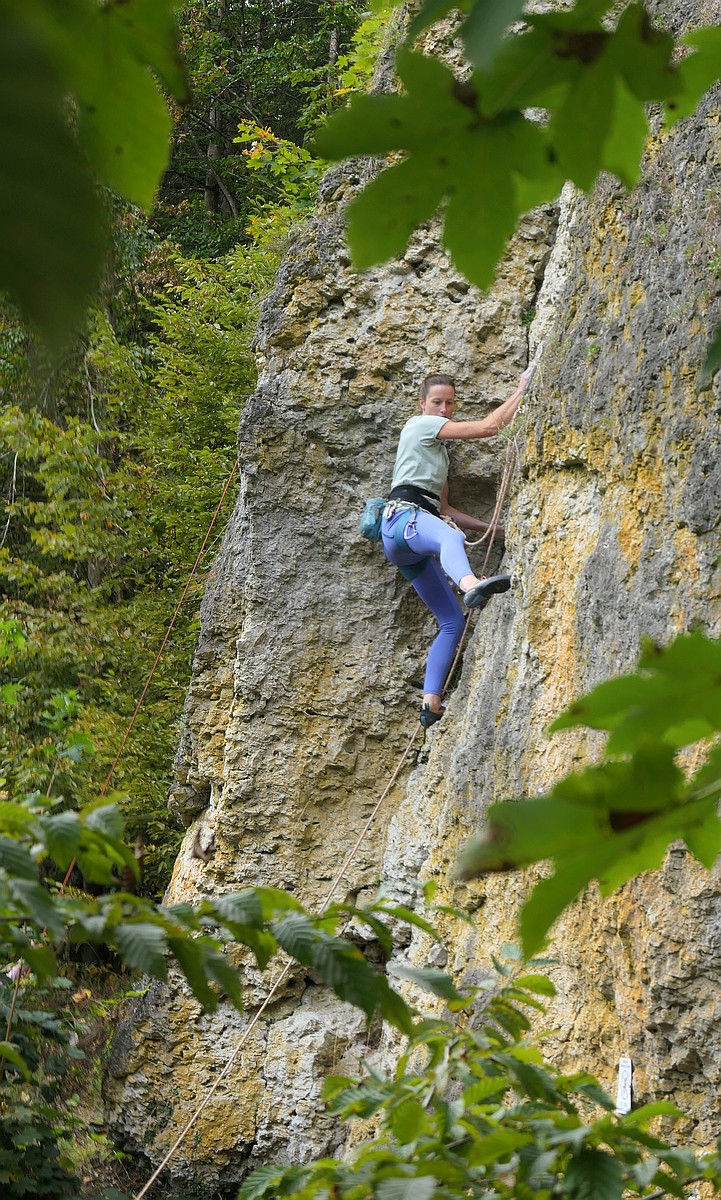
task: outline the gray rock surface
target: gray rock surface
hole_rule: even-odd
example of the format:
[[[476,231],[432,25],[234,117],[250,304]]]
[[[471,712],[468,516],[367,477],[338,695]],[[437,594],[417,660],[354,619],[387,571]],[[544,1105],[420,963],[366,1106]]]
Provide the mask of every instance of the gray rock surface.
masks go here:
[[[491,800],[541,791],[597,751],[597,738],[577,730],[547,737],[548,723],[579,691],[633,664],[643,634],[663,640],[695,625],[720,634],[719,390],[697,391],[698,368],[719,310],[718,230],[721,211],[717,108],[710,99],[700,114],[650,142],[643,182],[630,196],[608,179],[589,200],[568,189],[559,206],[526,217],[491,290],[483,296],[461,278],[440,248],[436,227],[421,228],[403,259],[358,275],[350,269],[342,231],[342,207],[361,181],[357,165],[332,171],[324,182],[319,211],[291,248],[262,314],[257,341],[260,375],[239,429],[241,490],[204,598],[201,635],[177,758],[173,808],[189,827],[169,892],[173,901],[264,883],[291,889],[305,904],[316,907],[396,763],[412,728],[432,624],[411,590],[355,532],[363,498],[387,490],[398,431],[413,409],[418,380],[432,369],[455,375],[462,417],[481,416],[512,391],[533,342],[546,344],[538,386],[514,432],[519,457],[508,510],[506,566],[516,575],[512,594],[497,598],[475,623],[446,719],[429,734],[407,784],[398,784],[344,879],[340,893],[370,895],[381,884],[412,901],[419,880],[438,878],[443,896],[476,912],[474,933],[448,920],[449,970],[469,979],[513,929],[528,877],[454,886],[449,877],[458,850]],[[670,1095],[689,1110],[699,1142],[719,1136],[721,924],[717,882],[675,849],[661,872],[639,879],[607,903],[590,893],[558,927],[554,1053],[560,1062],[596,1071],[610,1087],[620,1054],[633,1057],[638,1098]],[[229,1184],[261,1161],[302,1159],[337,1150],[339,1131],[318,1112],[322,1073],[351,1069],[369,1047],[356,1013],[298,974],[283,992],[171,1169],[178,1175]],[[224,1062],[269,985],[250,972],[247,1014],[203,1015],[179,984],[152,988],[120,1034],[107,1081],[109,1124],[122,1143],[157,1162]],[[483,516],[492,505],[507,443],[501,438],[458,449],[451,484],[456,505]],[[417,934],[398,946],[397,961],[425,962],[430,946]],[[217,847],[208,864],[191,854],[197,834]],[[708,5],[688,2],[682,15],[709,20]]]

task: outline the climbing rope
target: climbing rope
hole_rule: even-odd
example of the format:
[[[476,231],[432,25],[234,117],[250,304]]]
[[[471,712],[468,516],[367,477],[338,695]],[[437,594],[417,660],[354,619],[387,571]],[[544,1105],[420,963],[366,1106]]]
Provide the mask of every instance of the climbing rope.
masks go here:
[[[136,1195],[134,1200],[142,1200],[164,1170],[197,1122],[220,1085],[230,1072],[237,1058],[254,1029],[296,964],[290,961],[275,980],[260,1007],[251,1020],[233,1050],[227,1062],[203,1099],[186,1123],[161,1162]],[[327,910],[347,870],[369,831],[379,811],[399,776],[422,727],[420,722],[415,728],[383,791],[353,844],[343,860],[322,903],[319,916]],[[456,668],[469,627],[472,613],[468,612],[465,619],[464,630],[444,683],[443,694]]]
[[[500,517],[518,457],[518,446],[517,439],[514,435],[508,442],[504,458],[504,465],[499,486],[497,490],[495,506],[487,530],[477,540],[465,539],[466,546],[473,547],[488,542],[484,559],[480,574],[481,579],[485,577]],[[543,350],[543,342],[539,342],[528,368],[530,372],[521,402],[508,427],[510,433],[525,399],[531,388],[540,363]]]
[[[202,1101],[187,1122],[162,1161],[136,1196],[134,1200],[141,1200],[166,1167],[207,1106],[222,1081],[226,1078],[239,1054],[245,1045],[251,1033],[296,964],[291,960],[275,980],[262,1004],[248,1025],[232,1052],[227,1062]],[[386,786],[337,872],[321,907],[319,916],[327,910],[346,871],[372,825],[377,814],[399,775],[422,726],[418,723]]]
[[[162,1173],[197,1122],[217,1090],[229,1073],[251,1034],[290,973],[296,966],[292,960],[284,967],[271,986],[267,995],[236,1044],[228,1060],[201,1102],[186,1123],[160,1163],[137,1194],[134,1200],[142,1200]],[[322,903],[319,916],[327,910],[348,868],[370,829],[381,807],[401,772],[422,726],[419,722],[412,734],[389,780],[351,848],[343,860]],[[483,569],[485,570],[492,547],[492,536],[497,526],[517,457],[516,439],[509,443],[497,499],[489,529],[478,542],[468,543],[472,546],[490,538]],[[457,665],[470,624],[471,612],[466,614],[464,629],[442,689],[443,695]],[[531,365],[534,369],[526,388],[527,395],[540,358],[542,346],[540,344]]]

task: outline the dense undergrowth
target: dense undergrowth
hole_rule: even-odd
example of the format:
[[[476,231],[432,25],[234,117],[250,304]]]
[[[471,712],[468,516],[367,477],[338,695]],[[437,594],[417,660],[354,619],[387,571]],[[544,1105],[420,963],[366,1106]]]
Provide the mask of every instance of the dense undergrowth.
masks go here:
[[[356,0],[233,6],[186,0],[178,16],[194,103],[178,111],[170,165],[151,217],[106,192],[112,238],[101,290],[62,358],[51,355],[9,302],[0,301],[0,803],[44,798],[55,812],[90,804],[98,796],[234,461],[238,416],[257,379],[251,344],[260,303],[270,287],[289,234],[311,209],[323,165],[303,145],[348,88],[365,84],[385,35],[379,17],[369,20]],[[10,1037],[0,1065],[0,1188],[4,1197],[126,1194],[141,1182],[136,1167],[110,1146],[102,1130],[100,1079],[117,1007],[133,985],[111,958],[90,968],[72,956],[43,985],[24,974],[17,989],[12,960],[0,975],[0,1024]],[[203,582],[233,502],[232,488],[114,777],[112,788],[143,869],[131,886],[152,899],[163,891],[183,832],[167,814],[166,796],[198,628]],[[48,864],[50,890],[60,882]]]

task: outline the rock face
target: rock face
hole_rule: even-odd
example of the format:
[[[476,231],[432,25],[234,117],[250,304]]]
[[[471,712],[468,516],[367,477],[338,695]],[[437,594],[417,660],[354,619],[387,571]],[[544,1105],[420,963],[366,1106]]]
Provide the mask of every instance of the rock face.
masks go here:
[[[169,892],[173,901],[263,883],[290,889],[309,907],[320,906],[338,866],[389,777],[416,721],[418,691],[433,626],[411,589],[355,531],[363,497],[386,492],[399,430],[413,410],[418,381],[433,369],[455,375],[462,417],[481,416],[510,393],[528,357],[529,337],[546,345],[539,383],[514,431],[519,458],[508,507],[506,567],[516,575],[513,593],[495,599],[474,625],[446,718],[429,734],[409,779],[397,783],[336,894],[370,897],[380,884],[412,902],[419,879],[437,878],[445,896],[476,911],[475,931],[449,925],[449,970],[466,979],[513,930],[528,878],[453,886],[449,877],[458,849],[492,800],[542,791],[597,750],[596,738],[575,730],[547,737],[548,722],[580,691],[634,663],[643,634],[665,641],[693,625],[721,635],[719,504],[720,390],[697,391],[697,374],[720,307],[718,109],[709,99],[700,114],[650,143],[643,183],[629,196],[608,180],[589,200],[569,190],[557,211],[537,211],[525,220],[489,294],[468,287],[441,250],[435,227],[419,231],[403,259],[359,275],[351,271],[343,241],[342,206],[360,183],[357,166],[336,170],[325,180],[318,213],[288,253],[258,330],[259,385],[243,413],[239,434],[241,491],[207,590],[171,804],[189,827]],[[689,1112],[701,1144],[719,1135],[721,907],[717,880],[674,849],[661,872],[638,879],[609,902],[586,896],[558,927],[554,1053],[561,1064],[593,1070],[612,1088],[619,1055],[633,1058],[637,1099],[671,1095]],[[369,1043],[360,1017],[299,971],[284,988],[170,1167],[178,1175],[229,1186],[259,1162],[297,1160],[338,1150],[339,1130],[319,1113],[323,1074],[354,1069]],[[203,1014],[179,984],[151,987],[118,1037],[107,1083],[110,1127],[121,1142],[158,1162],[221,1068],[270,985],[250,972],[245,1013]],[[501,437],[454,452],[452,494],[455,505],[481,515],[491,509],[506,447]],[[396,950],[399,961],[425,961],[427,942],[418,936]],[[688,3],[684,18],[719,20],[707,5]],[[216,852],[206,863],[192,853],[213,836]]]

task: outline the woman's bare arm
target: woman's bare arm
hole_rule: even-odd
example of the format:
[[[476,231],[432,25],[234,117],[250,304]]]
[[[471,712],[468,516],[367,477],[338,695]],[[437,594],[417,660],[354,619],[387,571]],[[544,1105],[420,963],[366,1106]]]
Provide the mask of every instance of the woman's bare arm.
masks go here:
[[[437,437],[442,440],[464,440],[479,439],[493,436],[510,423],[517,411],[531,376],[531,368],[527,368],[522,375],[517,388],[513,395],[495,409],[493,413],[482,419],[469,421],[457,421],[449,420],[439,429]]]

